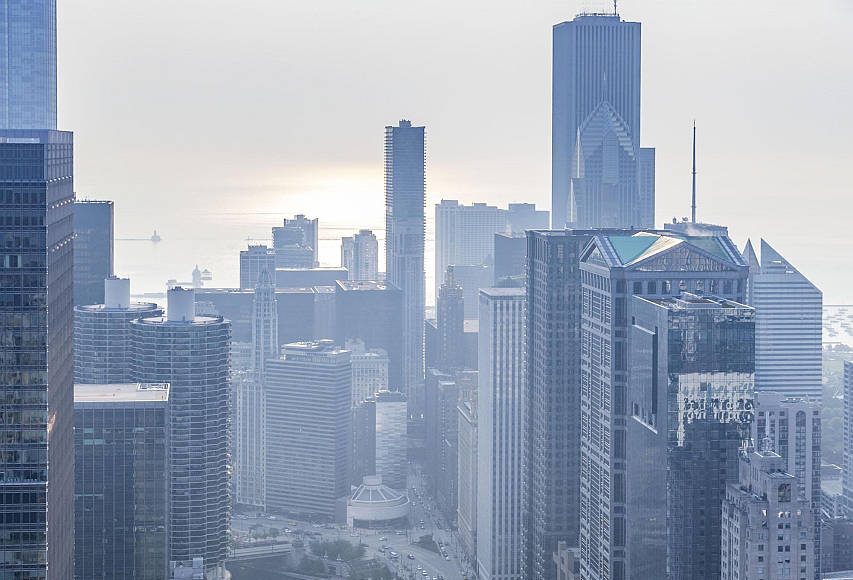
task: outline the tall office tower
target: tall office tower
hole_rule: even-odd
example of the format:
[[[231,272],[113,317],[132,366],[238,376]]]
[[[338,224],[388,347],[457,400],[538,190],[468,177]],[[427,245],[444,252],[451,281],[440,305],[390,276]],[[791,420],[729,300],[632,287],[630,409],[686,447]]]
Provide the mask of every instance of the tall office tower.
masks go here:
[[[130,339],[131,333],[130,322],[142,318],[161,316],[163,311],[154,303],[130,302],[130,280],[125,278],[109,278],[101,281],[103,302],[99,304],[75,306],[74,311],[74,381],[78,384],[119,384],[131,381]]]
[[[352,485],[360,485],[364,478],[375,475],[376,469],[376,453],[375,402],[372,396],[359,402],[352,407],[353,427],[352,443],[353,447],[352,474]]]
[[[403,293],[397,288],[384,282],[368,281],[338,281],[334,289],[335,313],[333,332],[329,334],[316,336],[322,338],[331,336],[339,344],[343,345],[349,340],[361,340],[367,350],[382,349],[387,353],[389,363],[388,390],[403,390],[404,376]]]
[[[131,322],[131,371],[134,381],[170,383],[169,481],[169,561],[188,562],[201,557],[206,573],[215,579],[222,574],[227,548],[231,500],[229,469],[229,411],[230,322],[220,317],[195,315],[194,291],[178,287],[168,291],[166,316],[144,318]]]
[[[46,130],[57,129],[57,93],[56,0],[3,0],[0,5],[3,17],[0,21],[0,38],[4,38],[3,47],[0,51],[0,69],[4,72],[0,78],[0,129],[29,129]]]
[[[74,305],[100,304],[104,302],[104,280],[114,275],[114,236],[113,201],[76,200],[74,207]]]
[[[525,233],[509,234],[498,233],[494,238],[494,247],[495,259],[493,271],[494,287],[506,287],[514,285],[522,288],[525,283],[525,278],[527,255],[527,237]]]
[[[403,393],[384,390],[378,392],[374,395],[375,415],[375,458],[376,464],[375,475],[382,476],[382,483],[398,491],[405,491],[407,487],[408,461],[407,450],[408,439],[407,434],[408,414],[406,397]]]
[[[520,288],[493,288],[480,290],[480,322],[482,331],[479,335],[478,443],[477,548],[478,577],[485,580],[496,579],[506,580],[523,578],[521,493],[522,477],[521,461],[524,420],[522,392],[525,375],[524,358],[525,290]]]
[[[378,240],[371,230],[363,229],[353,236],[342,238],[341,253],[342,251],[341,265],[348,270],[349,280],[358,281],[378,281]]]
[[[428,369],[425,385],[424,420],[426,457],[426,471],[429,476],[428,482],[431,487],[439,509],[450,521],[455,517],[457,502],[456,496],[458,427],[457,410],[459,400],[460,386],[453,376],[434,369]]]
[[[458,431],[457,474],[458,478],[457,489],[457,527],[459,535],[460,544],[465,561],[472,565],[476,562],[477,544],[477,516],[478,472],[479,468],[478,453],[478,423],[477,394],[475,390],[466,400],[462,400],[457,407],[458,413]]]
[[[75,385],[75,578],[92,578],[161,580],[166,577],[168,562],[167,539],[167,481],[163,474],[168,474],[169,384],[132,384]]]
[[[265,471],[266,459],[265,438],[266,426],[264,372],[267,360],[277,358],[279,351],[277,306],[274,286],[268,269],[261,269],[255,288],[252,317],[253,321],[251,370],[250,377],[238,383],[234,403],[233,447],[234,463],[234,491],[237,504],[263,508],[265,504]]]
[[[629,328],[627,364],[630,370],[627,397],[629,410],[625,442],[627,470],[627,545],[630,578],[714,579],[720,576],[721,508],[727,485],[737,481],[738,457],[750,442],[754,403],[754,355],[755,315],[753,308],[731,301],[685,293],[675,298],[633,297],[629,308],[632,322]]]
[[[446,272],[444,281],[440,287],[436,302],[437,351],[436,364],[440,370],[448,372],[464,369],[464,312],[463,289],[454,279],[454,266],[449,266]]]
[[[478,312],[479,290],[485,288],[492,287],[493,271],[493,266],[490,264],[481,264],[479,265],[455,265],[453,274],[456,284],[462,287],[463,300],[464,304],[464,316],[466,321],[477,320]]]
[[[756,356],[756,379],[758,392],[774,392],[792,396],[813,398],[819,401],[822,395],[822,292],[762,238],[760,245],[760,259],[756,254],[750,240],[742,253],[751,270],[747,290],[747,302],[757,310]]]
[[[409,404],[417,409],[422,408],[422,388],[424,376],[424,326],[425,304],[424,257],[425,235],[425,160],[424,127],[413,127],[409,120],[401,120],[398,126],[385,126],[385,191],[386,213],[386,280],[402,291],[403,315],[403,361],[401,390],[409,394]]]
[[[796,496],[808,501],[813,513],[813,521],[816,525],[811,535],[815,548],[814,560],[815,580],[819,580],[821,571],[820,562],[821,536],[820,532],[821,510],[821,431],[820,402],[792,397],[783,394],[768,392],[759,392],[756,398],[755,413],[756,417],[752,434],[753,442],[769,442],[775,452],[779,454],[784,462],[784,470],[796,477]]]
[[[388,353],[382,349],[366,349],[363,341],[359,339],[345,340],[345,348],[351,352],[352,376],[352,402],[353,406],[374,396],[377,392],[389,390],[389,360]]]
[[[73,576],[73,366],[72,354],[73,280],[72,262],[73,226],[73,137],[68,131],[0,130],[0,237],[4,238],[0,272],[4,287],[0,299],[0,326],[3,362],[0,374],[0,398],[3,402],[3,418],[0,422],[0,453],[5,473],[0,478],[0,512],[8,514],[0,532],[6,556],[0,559],[0,577],[25,578],[69,578]],[[17,2],[7,8],[4,39],[33,42],[29,32],[39,30],[39,20],[49,4]],[[19,85],[33,81],[19,75],[34,72],[31,67],[3,77],[0,83],[26,94],[15,94],[10,115],[14,121],[42,119],[28,107],[38,108],[38,94],[32,103],[25,102],[37,88]],[[14,48],[25,52],[14,56],[16,61],[47,58],[33,48]]]
[[[527,230],[536,229],[548,229],[550,221],[550,212],[547,210],[537,210],[535,204],[529,203],[509,203],[506,212],[507,224],[510,234],[524,234]]]
[[[771,449],[760,448],[741,459],[738,482],[729,485],[723,502],[722,519],[722,544],[721,573],[715,577],[725,580],[761,579],[766,580],[798,579],[809,580],[815,576],[814,541],[812,534],[815,525],[808,500],[796,493],[796,476],[786,472],[784,460]]]
[[[240,289],[249,290],[254,290],[258,282],[260,274],[263,270],[267,270],[274,281],[276,273],[276,255],[274,250],[264,245],[249,245],[247,249],[240,251],[239,264]]]
[[[633,313],[631,295],[655,298],[678,296],[684,292],[710,295],[742,303],[749,269],[731,240],[725,237],[694,237],[671,234],[640,232],[633,235],[629,233],[596,235],[581,255],[582,307],[580,340],[584,346],[581,356],[581,451],[580,554],[582,575],[591,580],[622,580],[627,577],[626,476],[626,446],[628,411],[626,393],[630,374],[627,361],[630,344],[628,333]]]
[[[315,268],[319,266],[318,254],[319,234],[318,218],[311,219],[299,213],[293,219],[284,219],[282,226],[272,228],[273,247],[275,251],[277,266],[281,268]]]
[[[849,519],[853,519],[853,362],[845,360],[843,371],[844,390],[843,397],[844,410],[843,433],[843,470],[842,486],[846,515]]]
[[[442,200],[435,208],[435,276],[436,294],[445,277],[448,266],[478,266],[492,263],[494,258],[493,251],[494,234],[508,231],[507,211],[484,203],[475,203],[468,206],[462,205],[456,200]]]
[[[640,148],[640,99],[641,23],[624,21],[615,14],[582,14],[569,21],[553,26],[552,119],[552,192],[551,217],[553,229],[562,228],[572,219],[571,186],[573,165],[579,153],[576,149],[579,128],[603,102],[608,103],[608,114],[596,123],[612,118],[618,119],[627,134],[619,136],[624,146],[636,156]],[[607,165],[612,169],[616,159],[607,157]]]
[[[646,227],[655,227],[655,182],[656,152],[655,148],[642,147],[639,149],[638,166],[638,182],[639,194],[638,198],[639,202],[637,215],[638,223]]]
[[[267,361],[265,383],[267,391],[267,473],[266,496],[267,509],[272,511],[315,516],[335,517],[336,502],[349,494],[352,459],[351,371],[350,353],[335,346],[331,340],[284,345],[282,358]]]

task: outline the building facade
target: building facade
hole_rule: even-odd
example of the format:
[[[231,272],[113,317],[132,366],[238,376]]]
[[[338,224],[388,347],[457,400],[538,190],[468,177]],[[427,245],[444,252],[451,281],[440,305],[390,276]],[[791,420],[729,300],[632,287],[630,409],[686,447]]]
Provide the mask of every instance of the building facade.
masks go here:
[[[627,232],[619,234],[597,234],[583,251],[580,260],[581,287],[580,442],[580,555],[582,576],[591,580],[624,580],[628,575],[627,482],[626,448],[628,411],[627,394],[629,371],[628,362],[633,296],[660,298],[677,296],[683,293],[706,294],[741,303],[745,292],[747,267],[733,243],[727,237],[693,237],[660,232]]]
[[[257,285],[260,274],[263,270],[267,270],[271,276],[275,276],[276,272],[275,251],[271,248],[264,245],[249,245],[247,249],[240,252],[239,261],[239,267],[240,289],[247,290],[253,290]]]
[[[267,422],[267,464],[266,503],[268,511],[335,518],[337,501],[349,495],[353,447],[352,434],[351,393],[352,387],[350,353],[335,346],[332,340],[284,345],[281,358],[267,361],[265,371]]]
[[[843,468],[842,487],[847,518],[853,519],[853,361],[845,361],[843,371],[844,390],[843,399],[844,404],[843,443]]]
[[[428,370],[425,387],[424,422],[426,454],[426,472],[429,484],[439,509],[451,521],[455,516],[457,501],[457,468],[458,420],[456,415],[460,394],[460,385],[454,375],[441,372],[435,369]]]
[[[480,290],[479,378],[478,401],[477,551],[478,577],[482,579],[521,580],[523,572],[521,493],[522,477],[521,459],[524,424],[523,387],[525,376],[524,360],[525,290],[520,288],[492,288]]]
[[[73,320],[73,134],[59,131],[0,130],[0,237],[5,239],[0,255],[0,274],[4,287],[0,299],[0,323],[4,361],[0,374],[0,397],[4,402],[4,418],[0,423],[4,472],[0,480],[0,511],[7,518],[0,529],[5,555],[0,561],[0,577],[47,578],[69,578],[73,576],[73,369],[72,346]],[[41,18],[53,18],[52,2],[14,3],[1,26],[6,41],[35,42],[31,34],[40,30],[47,45],[14,47],[19,66],[26,59],[55,59],[53,20],[48,26]],[[39,90],[20,75],[22,70],[0,80],[0,85],[17,92],[12,100],[4,102],[6,121],[21,124],[42,123],[44,106],[41,96],[30,94]],[[54,49],[54,57],[41,52]]]
[[[424,343],[425,277],[424,264],[425,232],[425,156],[424,127],[414,127],[409,120],[401,120],[398,126],[386,126],[385,131],[385,191],[386,213],[386,280],[402,291],[403,314],[402,318],[403,354],[402,382],[400,389],[408,394],[410,404],[417,408],[422,407],[422,390],[424,375]]]
[[[79,305],[74,308],[74,379],[76,384],[121,384],[131,381],[131,322],[140,318],[154,317],[162,315],[162,310],[154,303],[130,302],[130,279],[110,278],[101,282],[104,299],[102,303],[87,305]]]
[[[74,208],[74,306],[104,303],[104,280],[114,275],[114,206],[113,201],[76,200]]]
[[[0,129],[57,129],[57,80],[56,13],[56,0],[30,0],[26,2],[12,2],[5,0],[0,6],[3,10],[4,17],[0,20],[0,38],[4,38],[3,49],[0,53],[0,69],[5,72],[0,79]]]
[[[478,454],[478,425],[477,396],[475,391],[470,398],[461,401],[458,406],[458,453],[457,516],[457,525],[462,553],[467,565],[473,568],[476,564],[477,544],[477,515],[478,473],[479,469]]]
[[[760,248],[761,254],[758,258],[749,240],[743,253],[750,268],[747,302],[757,310],[756,358],[757,389],[761,392],[774,392],[792,396],[812,398],[819,401],[822,395],[822,292],[762,238]]]
[[[345,341],[345,348],[351,352],[352,376],[352,400],[353,406],[374,396],[378,391],[389,390],[389,358],[387,352],[382,349],[366,349],[363,341],[358,339]]]
[[[448,266],[444,281],[440,287],[436,302],[436,358],[435,363],[438,369],[446,372],[450,372],[464,368],[464,324],[465,320],[464,309],[463,289],[456,281],[454,277],[455,266]]]
[[[341,253],[341,266],[347,269],[349,275],[348,279],[355,281],[375,281],[379,280],[378,267],[378,242],[374,233],[366,228],[352,236],[342,238]]]
[[[527,230],[542,229],[548,229],[550,222],[550,212],[547,210],[537,210],[535,204],[529,203],[509,203],[506,211],[508,228],[511,234],[515,234],[524,235]]]
[[[75,578],[163,580],[168,568],[167,517],[168,482],[164,476],[168,472],[169,428],[169,384],[76,385],[75,394]]]
[[[376,465],[375,474],[381,477],[384,484],[398,491],[405,492],[407,488],[408,462],[408,439],[407,435],[408,415],[406,396],[402,392],[384,390],[378,392],[374,395],[375,407],[375,459]]]
[[[686,293],[674,298],[633,297],[632,301],[628,361],[629,375],[626,449],[627,477],[627,551],[630,556],[629,577],[636,580],[652,578],[707,579],[720,578],[721,508],[727,485],[737,482],[738,457],[750,442],[754,414],[755,310],[736,302]]]
[[[284,219],[282,226],[272,228],[273,247],[275,251],[277,268],[317,268],[319,264],[318,254],[319,236],[319,226],[317,218],[311,219],[302,214],[298,214],[291,219]]]
[[[170,383],[169,518],[169,560],[183,562],[202,557],[206,573],[215,579],[223,574],[227,550],[231,502],[229,451],[229,409],[230,323],[221,317],[195,316],[194,291],[178,287],[168,292],[166,316],[144,318],[131,322],[131,372],[134,382]]]

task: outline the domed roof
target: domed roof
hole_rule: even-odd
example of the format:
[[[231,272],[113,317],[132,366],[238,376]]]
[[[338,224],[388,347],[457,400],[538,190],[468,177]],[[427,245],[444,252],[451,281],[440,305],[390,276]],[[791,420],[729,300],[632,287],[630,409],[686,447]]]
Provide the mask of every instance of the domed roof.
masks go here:
[[[350,499],[350,504],[362,504],[392,506],[408,504],[408,497],[381,483],[382,481],[381,476],[368,476],[363,478],[363,484],[358,487],[352,495]]]

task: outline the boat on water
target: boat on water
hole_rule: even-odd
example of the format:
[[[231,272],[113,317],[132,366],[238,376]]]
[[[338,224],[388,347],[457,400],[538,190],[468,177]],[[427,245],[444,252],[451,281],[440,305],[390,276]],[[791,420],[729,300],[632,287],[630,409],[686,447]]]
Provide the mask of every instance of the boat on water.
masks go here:
[[[160,235],[158,233],[156,229],[155,229],[150,239],[151,242],[156,243],[160,242],[162,239]]]

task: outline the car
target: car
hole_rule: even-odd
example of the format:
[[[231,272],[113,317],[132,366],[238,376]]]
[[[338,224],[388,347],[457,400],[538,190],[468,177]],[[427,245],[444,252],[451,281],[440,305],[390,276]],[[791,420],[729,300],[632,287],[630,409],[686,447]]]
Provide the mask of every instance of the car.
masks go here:
[[[379,538],[380,543],[381,542],[384,542],[388,540],[388,538],[384,536],[383,536]]]
[[[423,567],[421,565],[417,565],[416,570],[419,572],[423,570]]]
[[[352,537],[357,537],[360,535],[356,532],[354,531],[349,534],[351,538]]]
[[[420,526],[419,526],[421,530],[425,530],[425,526],[424,524],[420,524]]]
[[[429,573],[425,570],[424,570],[420,573],[425,577],[429,577]]]
[[[406,556],[411,560],[414,560],[415,558],[414,554],[410,553]]]
[[[444,556],[445,561],[450,561],[451,558],[447,555]]]
[[[395,533],[397,535],[405,535],[406,532],[403,530],[396,530]]]
[[[380,553],[384,553],[386,550],[385,546],[380,546],[378,549],[378,550]]]
[[[423,525],[425,522],[422,518],[420,521],[419,519],[419,524]]]
[[[284,533],[289,534],[293,533],[291,532],[293,531],[289,528],[285,528],[284,531]]]
[[[396,551],[391,551],[389,554],[389,555],[392,559],[396,559],[399,558],[399,553],[395,552]]]

